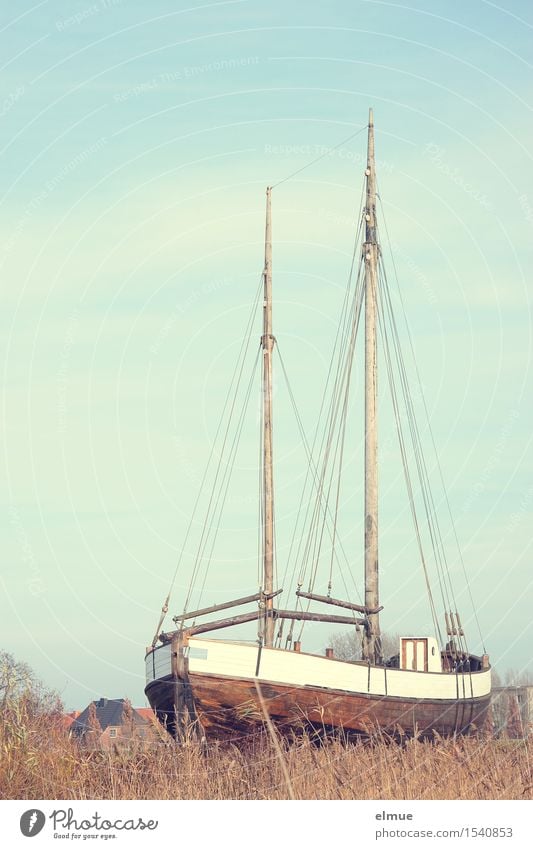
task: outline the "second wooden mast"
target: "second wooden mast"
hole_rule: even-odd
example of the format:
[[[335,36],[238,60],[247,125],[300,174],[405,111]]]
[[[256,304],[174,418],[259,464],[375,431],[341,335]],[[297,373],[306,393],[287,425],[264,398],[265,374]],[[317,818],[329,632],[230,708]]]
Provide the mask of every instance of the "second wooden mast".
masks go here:
[[[378,576],[378,479],[377,456],[377,282],[378,248],[376,232],[376,191],[373,110],[369,109],[367,166],[366,170],[365,241],[363,248],[365,267],[365,508],[364,544],[365,548],[365,606],[375,610],[379,605]],[[382,659],[379,613],[368,614],[363,640],[363,658],[372,664],[380,664]]]
[[[263,331],[262,339],[263,361],[263,559],[263,591],[267,597],[265,603],[265,630],[264,639],[266,647],[272,647],[274,635],[273,602],[272,598],[274,577],[273,573],[274,555],[274,510],[272,428],[272,356],[274,341],[272,330],[272,242],[271,219],[271,188],[268,186],[266,194],[265,263],[264,272]]]

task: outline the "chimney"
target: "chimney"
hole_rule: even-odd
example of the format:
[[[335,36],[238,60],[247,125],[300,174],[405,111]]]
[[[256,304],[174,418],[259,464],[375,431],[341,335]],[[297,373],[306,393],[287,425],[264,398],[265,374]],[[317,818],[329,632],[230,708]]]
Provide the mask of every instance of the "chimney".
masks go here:
[[[325,651],[325,656],[330,659],[334,657],[334,651],[332,647],[328,647]]]
[[[294,651],[299,653],[301,650],[301,641],[295,641],[294,644]]]

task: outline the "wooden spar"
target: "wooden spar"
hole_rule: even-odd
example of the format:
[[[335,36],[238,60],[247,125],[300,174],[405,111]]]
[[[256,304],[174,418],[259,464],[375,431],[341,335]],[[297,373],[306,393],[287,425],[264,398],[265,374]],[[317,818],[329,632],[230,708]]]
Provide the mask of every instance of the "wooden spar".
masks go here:
[[[218,611],[264,599],[266,601],[280,594],[284,590],[280,589],[268,595],[262,593],[258,593],[201,609],[189,612],[173,617],[173,621],[177,624],[186,620]]]
[[[273,487],[272,419],[272,355],[274,340],[272,333],[272,243],[271,220],[271,188],[267,186],[266,195],[265,258],[264,275],[263,334],[262,338],[263,360],[263,542],[264,550],[263,573],[263,589],[267,598],[265,608],[265,645],[272,648],[274,636],[274,620],[272,616],[274,522]]]
[[[377,347],[376,343],[377,287],[377,267],[378,251],[376,235],[376,219],[375,214],[376,200],[374,138],[373,109],[369,110],[367,167],[366,171],[365,242],[363,247],[365,267],[365,520],[364,528],[365,562],[365,606],[370,609],[379,608],[378,575],[378,483],[377,460]],[[371,613],[368,618],[363,639],[363,659],[372,664],[379,664],[381,660],[381,639],[378,613]]]
[[[254,621],[264,615],[264,611],[259,610],[248,613],[196,625],[176,631],[159,635],[162,642],[170,642],[176,634],[182,633],[188,637]],[[365,625],[367,620],[350,616],[341,616],[292,610],[280,610],[272,609],[271,618],[273,622],[279,619],[289,619],[303,621],[328,622],[338,624]]]
[[[312,613],[304,611],[282,610],[273,610],[271,615],[272,623],[279,619],[289,619],[303,621],[328,622],[338,624],[347,624],[364,625],[366,620],[345,616],[340,616],[318,613]],[[262,614],[262,611],[254,611],[254,612],[205,623],[185,629],[183,633],[188,636],[191,636],[232,626],[249,622],[259,618]]]
[[[366,619],[357,619],[353,617],[333,615],[320,613],[313,613],[305,611],[285,610],[277,610],[273,612],[276,619],[289,619],[303,621],[328,622],[339,624],[365,625]]]
[[[196,626],[192,626],[183,630],[184,636],[191,636],[237,625],[249,622],[256,620],[263,615],[263,611],[259,610],[243,614],[211,622],[207,622]]]
[[[296,594],[299,597],[349,609],[366,614],[374,614],[379,612],[383,609],[383,605],[377,608],[368,608],[362,605],[358,605],[350,602],[312,593],[297,591]]]

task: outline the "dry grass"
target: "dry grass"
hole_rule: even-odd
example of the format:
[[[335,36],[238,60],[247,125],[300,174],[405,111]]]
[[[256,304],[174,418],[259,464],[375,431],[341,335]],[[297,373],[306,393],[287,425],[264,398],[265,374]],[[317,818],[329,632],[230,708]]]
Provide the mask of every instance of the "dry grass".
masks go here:
[[[36,799],[287,799],[291,794],[298,799],[532,799],[533,781],[529,741],[504,739],[410,740],[402,746],[383,740],[367,743],[345,744],[335,739],[318,746],[304,736],[291,742],[281,741],[277,746],[267,733],[257,735],[244,747],[212,745],[205,750],[195,742],[179,747],[170,742],[143,748],[139,745],[106,753],[82,748],[62,730],[60,717],[31,716],[22,703],[3,713],[0,728],[0,798]]]

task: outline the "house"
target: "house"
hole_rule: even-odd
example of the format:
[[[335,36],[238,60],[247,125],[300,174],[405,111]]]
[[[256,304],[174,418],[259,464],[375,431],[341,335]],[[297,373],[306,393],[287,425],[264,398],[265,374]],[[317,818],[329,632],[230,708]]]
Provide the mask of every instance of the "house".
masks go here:
[[[533,685],[524,685],[520,686],[506,686],[494,687],[492,691],[491,703],[494,728],[494,733],[498,736],[505,735],[518,738],[525,737],[532,733],[533,729]]]
[[[124,745],[132,740],[143,741],[150,743],[161,739],[161,730],[151,709],[142,708],[137,710],[133,708],[128,700],[102,698],[92,702],[71,722],[69,730],[70,734],[84,744],[94,748],[102,748],[107,749],[115,745]]]

